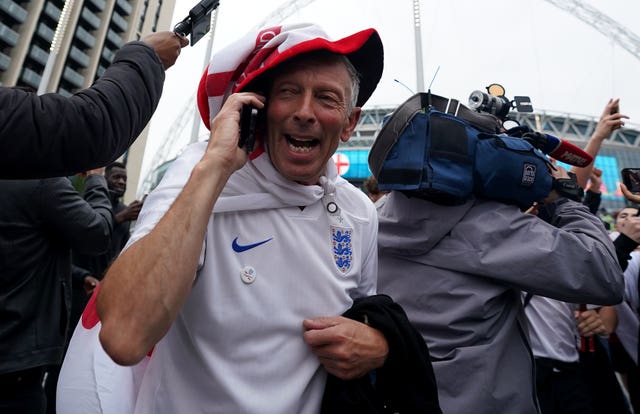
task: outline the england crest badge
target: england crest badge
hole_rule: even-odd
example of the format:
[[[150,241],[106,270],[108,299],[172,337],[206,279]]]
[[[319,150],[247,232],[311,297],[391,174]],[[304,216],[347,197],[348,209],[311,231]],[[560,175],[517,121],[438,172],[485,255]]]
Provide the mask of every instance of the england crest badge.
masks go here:
[[[352,235],[353,229],[345,228],[335,226],[331,226],[332,244],[332,248],[334,261],[339,270],[343,273],[346,273],[351,268],[353,256]]]

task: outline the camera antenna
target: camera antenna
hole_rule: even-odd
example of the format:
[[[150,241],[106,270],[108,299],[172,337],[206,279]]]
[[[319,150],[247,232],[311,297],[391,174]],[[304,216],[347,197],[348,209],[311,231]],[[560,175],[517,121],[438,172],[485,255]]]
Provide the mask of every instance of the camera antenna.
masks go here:
[[[428,92],[430,93],[430,90],[433,83],[434,82],[437,75],[439,71],[440,68],[440,64],[437,68],[431,81],[428,88]]]
[[[412,95],[416,93],[415,92],[405,84],[399,80],[397,79],[392,79],[396,82],[401,85],[409,91]]]
[[[438,66],[431,81],[427,90],[427,105],[426,107],[430,108],[432,107],[431,92],[431,87],[439,71],[440,67],[440,65],[438,65]]]

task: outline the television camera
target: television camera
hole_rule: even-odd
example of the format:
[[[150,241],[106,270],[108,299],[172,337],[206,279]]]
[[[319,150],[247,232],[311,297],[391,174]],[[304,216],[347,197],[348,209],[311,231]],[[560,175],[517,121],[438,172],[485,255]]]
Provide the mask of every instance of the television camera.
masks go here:
[[[210,30],[211,16],[212,11],[216,9],[219,5],[219,0],[202,0],[191,9],[185,18],[174,26],[174,33],[184,36],[190,35],[191,39],[190,43],[192,47]]]
[[[533,108],[531,103],[531,99],[527,96],[516,96],[511,100],[505,96],[505,91],[504,86],[494,83],[486,87],[487,93],[477,89],[471,93],[468,100],[468,104],[470,108],[477,111],[491,114],[500,119],[503,123],[507,123],[507,130],[510,123],[517,125],[514,120],[510,119],[508,115],[513,108],[518,112],[533,112]]]

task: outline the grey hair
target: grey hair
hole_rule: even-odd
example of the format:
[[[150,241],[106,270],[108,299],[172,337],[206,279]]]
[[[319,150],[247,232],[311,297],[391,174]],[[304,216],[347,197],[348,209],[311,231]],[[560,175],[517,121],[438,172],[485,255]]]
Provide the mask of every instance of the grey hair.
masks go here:
[[[347,113],[351,114],[352,111],[356,106],[358,100],[360,85],[360,75],[359,73],[351,62],[345,55],[341,55],[341,59],[345,65],[349,75],[350,79],[351,94],[349,104],[347,108]]]

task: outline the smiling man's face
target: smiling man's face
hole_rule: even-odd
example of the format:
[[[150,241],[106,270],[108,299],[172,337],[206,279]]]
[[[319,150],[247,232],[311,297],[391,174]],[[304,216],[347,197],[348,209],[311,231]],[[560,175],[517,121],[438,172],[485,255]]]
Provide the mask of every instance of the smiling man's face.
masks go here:
[[[105,178],[106,178],[109,190],[113,193],[118,197],[123,196],[126,190],[127,178],[127,173],[126,169],[118,167],[113,167],[110,171]]]
[[[279,73],[274,78],[268,95],[267,110],[267,147],[270,158],[276,169],[286,178],[307,185],[312,185],[317,183],[325,168],[327,162],[335,152],[340,141],[346,142],[350,137],[357,123],[360,113],[360,108],[355,108],[348,114],[351,95],[351,82],[349,73],[343,61],[338,57],[328,59],[325,55],[324,59],[312,58],[298,60]]]

